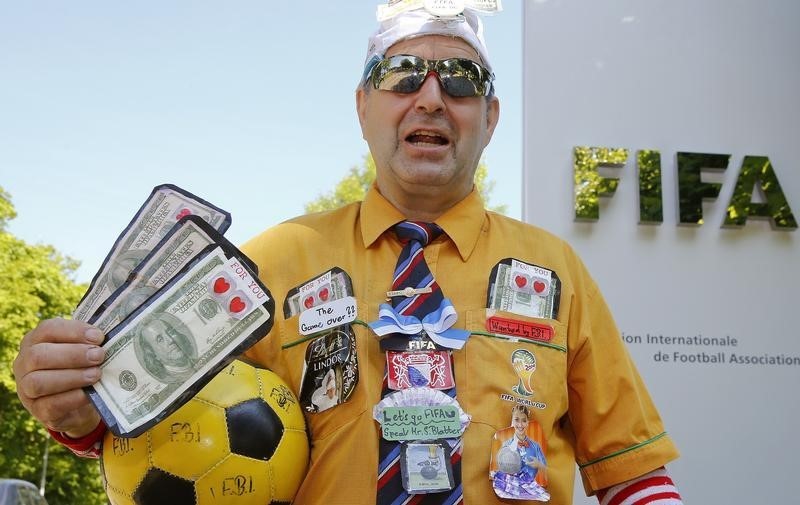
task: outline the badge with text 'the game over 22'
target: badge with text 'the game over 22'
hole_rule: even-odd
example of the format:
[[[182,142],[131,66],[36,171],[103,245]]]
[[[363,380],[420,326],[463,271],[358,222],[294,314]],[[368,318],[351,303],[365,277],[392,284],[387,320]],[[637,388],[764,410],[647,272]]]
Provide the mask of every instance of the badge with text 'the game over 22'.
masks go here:
[[[353,293],[352,282],[348,274],[339,267],[335,267],[289,291],[284,304],[284,314],[287,318],[298,315],[298,334],[313,337],[306,349],[299,399],[303,408],[310,413],[323,412],[349,400],[358,382],[359,372],[356,348],[356,337],[351,324],[357,316],[357,306]]]

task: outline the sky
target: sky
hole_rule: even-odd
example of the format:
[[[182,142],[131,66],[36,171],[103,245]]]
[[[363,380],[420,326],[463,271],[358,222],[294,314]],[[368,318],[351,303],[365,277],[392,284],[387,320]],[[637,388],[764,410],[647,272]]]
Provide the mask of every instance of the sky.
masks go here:
[[[369,149],[361,137],[354,105],[354,91],[362,71],[368,37],[376,27],[377,0],[288,2],[238,1],[106,2],[97,0],[20,2],[0,1],[0,185],[10,196],[18,214],[7,229],[27,242],[53,245],[61,252],[81,262],[75,280],[89,282],[115,240],[156,185],[173,183],[232,213],[233,223],[225,236],[238,245],[273,224],[303,213],[304,204],[331,190],[351,167],[361,164]],[[522,147],[522,0],[506,0],[501,13],[484,17],[486,36],[501,104],[501,121],[484,155],[494,187],[489,204],[507,204],[510,217],[521,215]]]

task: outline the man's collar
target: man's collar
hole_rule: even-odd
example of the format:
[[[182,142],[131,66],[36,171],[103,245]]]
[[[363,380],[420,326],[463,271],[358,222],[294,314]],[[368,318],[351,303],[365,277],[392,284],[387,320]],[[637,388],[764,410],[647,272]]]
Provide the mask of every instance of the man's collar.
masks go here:
[[[455,244],[463,261],[467,261],[476,245],[485,221],[486,216],[483,202],[477,190],[473,188],[472,192],[435,221],[445,232]],[[367,193],[360,209],[361,230],[365,248],[369,247],[377,240],[380,235],[405,218],[392,204],[382,196],[374,184]]]

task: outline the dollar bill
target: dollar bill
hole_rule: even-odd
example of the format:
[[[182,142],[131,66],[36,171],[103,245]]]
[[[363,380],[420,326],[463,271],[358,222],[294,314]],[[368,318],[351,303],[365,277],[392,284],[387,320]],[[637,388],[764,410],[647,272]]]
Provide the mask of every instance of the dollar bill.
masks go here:
[[[270,293],[249,268],[239,251],[213,244],[207,247],[204,254],[194,260],[143,305],[110,331],[105,345],[106,358],[101,367],[101,380],[87,389],[90,398],[111,430],[119,436],[136,436],[179,407],[229,361],[267,333],[272,325],[274,306]]]
[[[352,282],[348,274],[336,266],[335,268],[289,292],[284,302],[284,315],[287,319],[315,306],[353,295]]]
[[[560,292],[560,285],[558,277],[553,273],[548,271],[550,284],[550,288],[545,296],[536,295],[530,290],[524,290],[514,286],[514,278],[521,265],[534,268],[539,268],[512,260],[510,263],[501,262],[496,266],[489,290],[487,304],[488,308],[499,310],[530,317],[541,318],[553,318],[557,317],[558,299]]]
[[[90,284],[89,288],[73,313],[73,319],[87,321],[110,295],[126,281],[129,275],[181,218],[190,215],[197,215],[222,234],[230,226],[231,218],[229,213],[173,185],[166,184],[156,187],[117,240]]]
[[[128,280],[103,302],[88,322],[106,333],[120,322],[169,281],[187,264],[203,252],[206,247],[212,244],[224,244],[233,247],[223,236],[198,216],[188,216],[181,219],[148,256],[133,270]],[[256,274],[258,269],[253,265],[248,265]]]

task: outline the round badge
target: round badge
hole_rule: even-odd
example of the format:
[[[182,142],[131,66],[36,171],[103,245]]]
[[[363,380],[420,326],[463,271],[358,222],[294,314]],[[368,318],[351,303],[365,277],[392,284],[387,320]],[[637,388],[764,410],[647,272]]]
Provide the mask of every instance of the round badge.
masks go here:
[[[119,379],[119,383],[121,388],[126,391],[133,391],[137,386],[137,380],[135,375],[132,371],[128,370],[124,370],[120,372]]]
[[[425,0],[424,7],[426,11],[435,16],[448,17],[453,17],[462,13],[465,7],[465,0]]]

